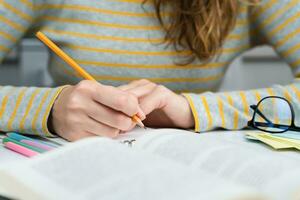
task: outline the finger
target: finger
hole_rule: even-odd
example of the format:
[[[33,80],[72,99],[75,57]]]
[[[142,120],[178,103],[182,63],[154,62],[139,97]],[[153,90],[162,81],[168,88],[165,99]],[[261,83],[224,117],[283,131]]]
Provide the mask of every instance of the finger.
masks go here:
[[[134,122],[132,121],[131,117],[128,116],[118,111],[116,111],[112,109],[102,105],[96,102],[92,102],[87,108],[87,115],[95,120],[104,124],[111,127],[121,130],[126,130],[130,127],[131,127]]]
[[[67,139],[67,140],[72,142],[75,141],[85,138],[90,137],[95,137],[95,134],[90,133],[86,131],[80,131],[82,132],[74,133],[73,131],[73,133],[66,136],[65,139]]]
[[[122,91],[115,87],[109,86],[100,85],[98,86],[93,94],[93,99],[99,103],[107,106],[108,107],[112,108],[115,110],[120,111],[129,116],[133,116],[139,112],[139,106],[137,98],[133,95],[127,92]]]
[[[146,116],[143,111],[140,107],[139,105],[138,112],[137,114],[136,114],[139,118],[142,122],[145,118],[146,120]]]
[[[136,124],[133,124],[131,127],[124,131],[123,130],[123,134],[125,131],[125,133],[130,131],[134,129],[136,126]]]
[[[91,118],[87,120],[85,130],[86,128],[86,131],[94,135],[107,137],[114,138],[118,136],[120,132],[121,131],[115,128],[111,127],[110,127],[106,125]]]
[[[166,106],[167,104],[166,100],[167,90],[162,86],[157,86],[153,91],[144,97],[140,100],[140,106],[143,111],[146,115],[150,113],[156,109],[160,109]]]
[[[136,80],[131,82],[128,84],[120,86],[118,88],[124,91],[129,90],[138,86],[146,85],[147,84],[151,82],[145,79],[139,79],[141,80]]]
[[[131,88],[125,91],[130,93],[132,94],[138,98],[140,98],[150,93],[155,89],[157,85],[153,83],[148,83],[148,84],[137,86],[133,88]]]
[[[133,85],[132,86],[129,82],[129,84],[118,86],[118,90],[119,89],[123,91],[125,91],[132,88],[137,87]]]

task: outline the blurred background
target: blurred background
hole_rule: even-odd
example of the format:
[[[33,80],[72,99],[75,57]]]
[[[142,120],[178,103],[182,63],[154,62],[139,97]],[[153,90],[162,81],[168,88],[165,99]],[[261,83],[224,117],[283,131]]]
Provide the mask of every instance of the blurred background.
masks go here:
[[[291,82],[293,78],[290,68],[276,54],[270,47],[265,46],[263,47],[256,48],[246,53],[234,61],[229,68],[223,81],[223,83],[220,89],[222,91],[247,89],[267,87],[275,83],[280,84],[287,84]],[[52,81],[47,71],[48,51],[40,42],[33,38],[24,38],[20,43],[10,54],[0,66],[0,85],[31,86],[52,86]]]

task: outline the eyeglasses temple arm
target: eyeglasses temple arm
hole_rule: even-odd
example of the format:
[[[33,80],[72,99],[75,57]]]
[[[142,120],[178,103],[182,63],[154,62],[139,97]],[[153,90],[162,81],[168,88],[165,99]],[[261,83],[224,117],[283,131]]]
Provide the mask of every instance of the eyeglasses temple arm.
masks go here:
[[[292,126],[288,129],[292,131],[296,131],[299,132],[300,131],[300,127]]]
[[[288,130],[286,129],[292,130],[289,125],[275,124],[272,123],[271,125],[267,123],[263,122],[256,122],[256,125],[262,127],[269,127],[281,129],[285,130],[283,129]],[[298,131],[300,130],[299,128]]]
[[[253,112],[255,112],[261,116],[264,120],[271,124],[274,124],[269,120],[268,120],[262,112],[258,109],[256,105],[252,105],[249,107],[255,111]]]

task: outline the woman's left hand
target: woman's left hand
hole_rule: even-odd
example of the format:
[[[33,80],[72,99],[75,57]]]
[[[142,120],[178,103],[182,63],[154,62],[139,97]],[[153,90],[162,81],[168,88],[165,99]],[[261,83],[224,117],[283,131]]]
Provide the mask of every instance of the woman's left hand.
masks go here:
[[[151,127],[166,127],[182,128],[186,129],[194,127],[194,118],[187,100],[184,96],[176,94],[167,88],[161,85],[158,85],[154,83],[144,79],[136,81],[134,81],[128,84],[118,87],[122,90],[129,92],[137,97],[139,101],[140,107],[146,115],[146,118],[143,122],[146,126]]]

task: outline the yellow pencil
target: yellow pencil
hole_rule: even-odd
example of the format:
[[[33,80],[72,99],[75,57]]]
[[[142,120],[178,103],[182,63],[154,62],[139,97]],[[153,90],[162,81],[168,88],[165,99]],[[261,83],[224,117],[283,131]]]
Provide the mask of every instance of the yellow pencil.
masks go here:
[[[91,80],[96,81],[91,75],[82,68],[69,56],[64,52],[54,43],[45,35],[41,32],[40,31],[36,33],[37,38],[38,38],[46,45],[63,60],[71,67],[80,75],[84,78],[88,80]],[[133,121],[137,123],[140,127],[145,128],[145,127],[141,120],[138,116],[134,115],[132,118]]]

